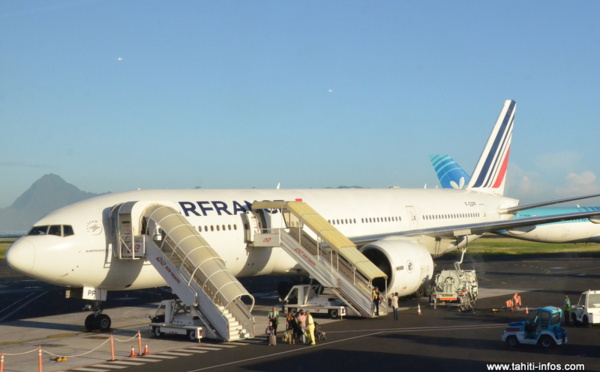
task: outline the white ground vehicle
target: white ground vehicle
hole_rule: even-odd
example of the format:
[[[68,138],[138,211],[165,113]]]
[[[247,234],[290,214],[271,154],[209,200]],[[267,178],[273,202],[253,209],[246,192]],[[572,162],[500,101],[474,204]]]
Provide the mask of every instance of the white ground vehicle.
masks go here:
[[[301,309],[308,310],[313,314],[328,314],[332,319],[345,316],[347,311],[346,307],[340,299],[317,294],[321,292],[321,285],[306,285],[295,285],[282,301],[284,305],[284,312],[291,310],[295,313]]]
[[[186,305],[178,298],[173,300],[166,300],[162,301],[151,320],[150,327],[151,331],[156,337],[160,337],[166,334],[169,335],[175,334],[180,335],[187,335],[190,341],[200,342],[202,335],[202,327],[199,318],[190,307]]]
[[[474,309],[478,294],[478,283],[475,270],[465,270],[461,269],[461,265],[465,252],[464,249],[460,261],[454,263],[455,270],[442,270],[441,273],[436,275],[434,284],[431,295],[431,301],[436,309],[439,302],[446,305],[459,306],[461,311],[465,311]]]
[[[582,293],[577,304],[572,307],[571,318],[576,323],[580,323],[588,327],[594,324],[600,323],[600,290],[589,290]]]

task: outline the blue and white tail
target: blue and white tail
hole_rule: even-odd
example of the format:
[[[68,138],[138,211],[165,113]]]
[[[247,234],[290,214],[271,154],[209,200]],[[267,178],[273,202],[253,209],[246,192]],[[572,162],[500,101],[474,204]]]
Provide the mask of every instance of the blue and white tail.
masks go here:
[[[514,119],[516,108],[516,102],[512,100],[506,100],[504,105],[485,147],[481,155],[469,182],[467,188],[476,191],[503,195],[505,187],[506,175],[508,164]]]
[[[470,175],[464,171],[452,157],[448,155],[430,155],[430,160],[442,187],[445,188],[450,188],[461,189],[466,187],[470,180]]]

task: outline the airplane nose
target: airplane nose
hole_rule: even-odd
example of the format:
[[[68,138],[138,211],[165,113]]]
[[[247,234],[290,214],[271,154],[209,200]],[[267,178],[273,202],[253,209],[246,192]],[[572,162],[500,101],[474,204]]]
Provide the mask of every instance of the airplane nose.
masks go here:
[[[29,241],[25,239],[18,240],[10,246],[6,253],[6,260],[10,267],[19,272],[25,274],[31,274],[34,265],[35,259],[35,246]]]

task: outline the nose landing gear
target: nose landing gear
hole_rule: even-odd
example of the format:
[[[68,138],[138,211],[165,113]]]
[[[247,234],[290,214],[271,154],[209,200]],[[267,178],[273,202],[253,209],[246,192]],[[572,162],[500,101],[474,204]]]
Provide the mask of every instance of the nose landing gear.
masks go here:
[[[85,327],[88,331],[99,330],[102,332],[106,332],[110,330],[111,324],[111,318],[107,315],[102,313],[103,310],[101,305],[101,301],[93,301],[92,304],[89,304],[84,307],[84,310],[91,310],[94,312],[87,316],[85,320]]]

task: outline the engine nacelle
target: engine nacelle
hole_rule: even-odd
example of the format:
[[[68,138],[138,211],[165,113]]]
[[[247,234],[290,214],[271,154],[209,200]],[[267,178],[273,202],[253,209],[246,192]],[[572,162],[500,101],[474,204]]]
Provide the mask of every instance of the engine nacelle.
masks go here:
[[[413,294],[423,289],[433,277],[433,271],[434,267],[431,255],[426,248],[418,244],[404,240],[398,237],[391,237],[365,245],[361,248],[361,252],[381,270],[388,275],[387,286],[387,293],[390,294],[396,292],[401,296],[405,296]],[[381,290],[385,289],[384,283],[375,281],[374,284]]]

